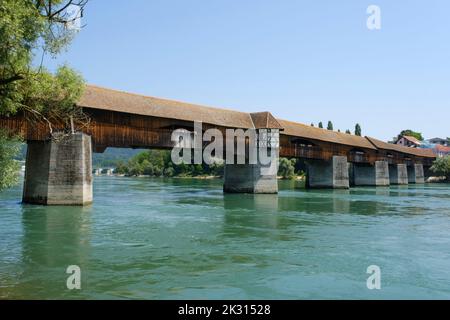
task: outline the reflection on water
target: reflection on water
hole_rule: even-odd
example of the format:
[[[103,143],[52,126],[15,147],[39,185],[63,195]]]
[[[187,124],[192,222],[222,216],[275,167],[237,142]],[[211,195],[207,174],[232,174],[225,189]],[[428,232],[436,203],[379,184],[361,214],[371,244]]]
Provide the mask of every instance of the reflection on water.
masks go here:
[[[270,236],[274,231],[280,227],[280,221],[284,218],[276,212],[278,212],[278,195],[271,194],[267,195],[257,194],[258,195],[248,194],[232,194],[224,196],[224,209],[223,234],[229,237],[239,237]]]
[[[37,297],[56,296],[63,296],[66,291],[66,277],[65,270],[68,265],[75,264],[82,267],[86,264],[90,245],[89,241],[90,233],[89,229],[91,208],[71,207],[55,207],[33,206],[24,205],[19,207],[22,226],[21,250],[19,270],[15,270],[14,276],[19,279],[8,279],[22,282],[17,288],[17,292],[13,292],[10,297],[14,298],[28,296],[31,292]],[[10,276],[8,273],[1,276]]]
[[[51,207],[23,205],[19,203],[20,187],[0,193],[0,298],[89,298],[94,299],[111,298],[178,299],[191,298],[256,299],[343,298],[449,298],[450,288],[450,236],[450,189],[448,185],[395,186],[388,188],[358,188],[350,190],[305,190],[298,181],[280,181],[280,193],[276,195],[223,194],[221,180],[163,179],[95,177],[95,203],[89,207]],[[380,265],[382,272],[382,291],[373,292],[366,289],[366,267],[372,264]],[[66,267],[77,264],[82,269],[82,291],[66,290]]]
[[[89,243],[89,234],[90,214],[91,208],[73,207],[65,207],[65,208],[37,206],[38,207],[26,206],[22,206],[22,222],[24,235],[22,243],[23,257],[28,261],[36,265],[47,265],[53,267],[64,265],[71,259],[75,261],[81,261],[85,260]]]

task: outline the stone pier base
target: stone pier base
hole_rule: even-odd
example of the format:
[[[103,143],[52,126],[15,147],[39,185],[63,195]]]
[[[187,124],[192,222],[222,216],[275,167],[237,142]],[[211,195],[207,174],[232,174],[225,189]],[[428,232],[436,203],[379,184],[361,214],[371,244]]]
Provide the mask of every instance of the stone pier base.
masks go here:
[[[353,164],[353,182],[355,186],[390,186],[389,171],[389,167],[387,161],[376,161],[374,165],[358,164]]]
[[[311,160],[307,162],[307,167],[306,188],[324,188],[345,189],[349,189],[349,173],[347,159],[345,156],[333,156],[332,160],[328,161],[316,160]]]
[[[416,184],[421,184],[425,183],[424,170],[423,165],[421,164],[414,164],[412,165],[407,167],[408,177],[408,179],[409,183]]]
[[[93,198],[92,181],[92,156],[91,137],[85,134],[78,133],[63,137],[56,141],[28,141],[28,148],[26,162],[26,168],[23,193],[23,203],[49,205],[85,205],[91,203]]]
[[[389,165],[389,171],[390,183],[394,185],[407,185],[408,183],[408,173],[406,164],[395,164],[393,165]]]
[[[227,193],[243,193],[266,194],[274,194],[278,193],[277,169],[272,170],[267,166],[263,166],[259,164],[226,164],[224,170],[224,183],[223,190]],[[277,167],[277,163],[273,165]]]

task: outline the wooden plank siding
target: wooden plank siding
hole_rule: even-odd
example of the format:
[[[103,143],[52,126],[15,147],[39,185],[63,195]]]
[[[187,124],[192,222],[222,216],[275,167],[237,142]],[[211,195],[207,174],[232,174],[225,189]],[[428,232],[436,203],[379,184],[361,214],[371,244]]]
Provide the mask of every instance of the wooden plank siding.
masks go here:
[[[194,122],[174,119],[164,118],[121,112],[102,110],[90,108],[84,108],[84,112],[89,115],[91,122],[88,128],[84,132],[92,136],[94,152],[103,152],[107,147],[130,148],[139,148],[170,149],[175,144],[170,140],[173,130],[181,128],[193,131]],[[329,160],[334,156],[346,156],[350,162],[372,164],[376,161],[385,160],[392,164],[406,164],[421,163],[429,167],[435,159],[430,157],[422,157],[390,150],[364,148],[295,136],[284,134],[281,130],[280,137],[280,156],[287,157],[324,160]],[[0,127],[5,129],[12,134],[20,135],[26,140],[45,140],[50,138],[50,130],[45,122],[30,122],[22,114],[12,117],[0,117]],[[203,129],[216,128],[220,130],[225,138],[225,127],[203,123]],[[56,126],[55,130],[61,129]]]

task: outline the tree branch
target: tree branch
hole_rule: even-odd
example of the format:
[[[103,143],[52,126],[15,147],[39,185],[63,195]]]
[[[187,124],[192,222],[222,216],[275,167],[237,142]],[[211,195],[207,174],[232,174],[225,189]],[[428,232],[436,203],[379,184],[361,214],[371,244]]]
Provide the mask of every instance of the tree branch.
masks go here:
[[[49,20],[58,23],[70,23],[73,19],[69,20],[65,18],[65,11],[72,5],[80,7],[81,13],[88,2],[88,0],[82,0],[76,1],[72,0],[68,0],[68,2],[62,5],[60,8],[53,11],[52,5],[52,1],[50,0],[48,4],[49,5],[42,4],[40,0],[39,2],[38,0],[37,7],[39,10],[41,6],[43,6],[45,10],[45,14],[41,13],[42,16],[47,18]]]
[[[50,11],[49,17],[50,19],[53,18],[53,17],[58,15],[68,8],[69,6],[73,4],[73,0],[71,0],[59,9],[52,13]]]
[[[0,85],[6,85],[13,82],[21,80],[25,79],[24,78],[24,76],[20,75],[15,75],[9,78],[4,79],[0,79]]]

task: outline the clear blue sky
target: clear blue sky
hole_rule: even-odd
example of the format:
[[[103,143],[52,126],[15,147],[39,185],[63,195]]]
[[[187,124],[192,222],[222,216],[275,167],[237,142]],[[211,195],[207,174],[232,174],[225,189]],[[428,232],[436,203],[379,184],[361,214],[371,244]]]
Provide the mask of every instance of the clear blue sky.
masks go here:
[[[267,110],[281,118],[307,123],[332,120],[336,129],[353,129],[356,122],[362,123],[363,134],[388,140],[402,129],[410,128],[423,132],[426,138],[450,136],[450,1],[377,0],[317,1],[206,0],[112,1],[89,0],[82,23],[86,24],[67,51],[55,60],[47,58],[46,63],[51,69],[65,61],[83,74],[88,83],[137,93],[250,112]],[[366,9],[371,3],[381,7],[382,28],[378,31],[369,31],[366,26]]]

